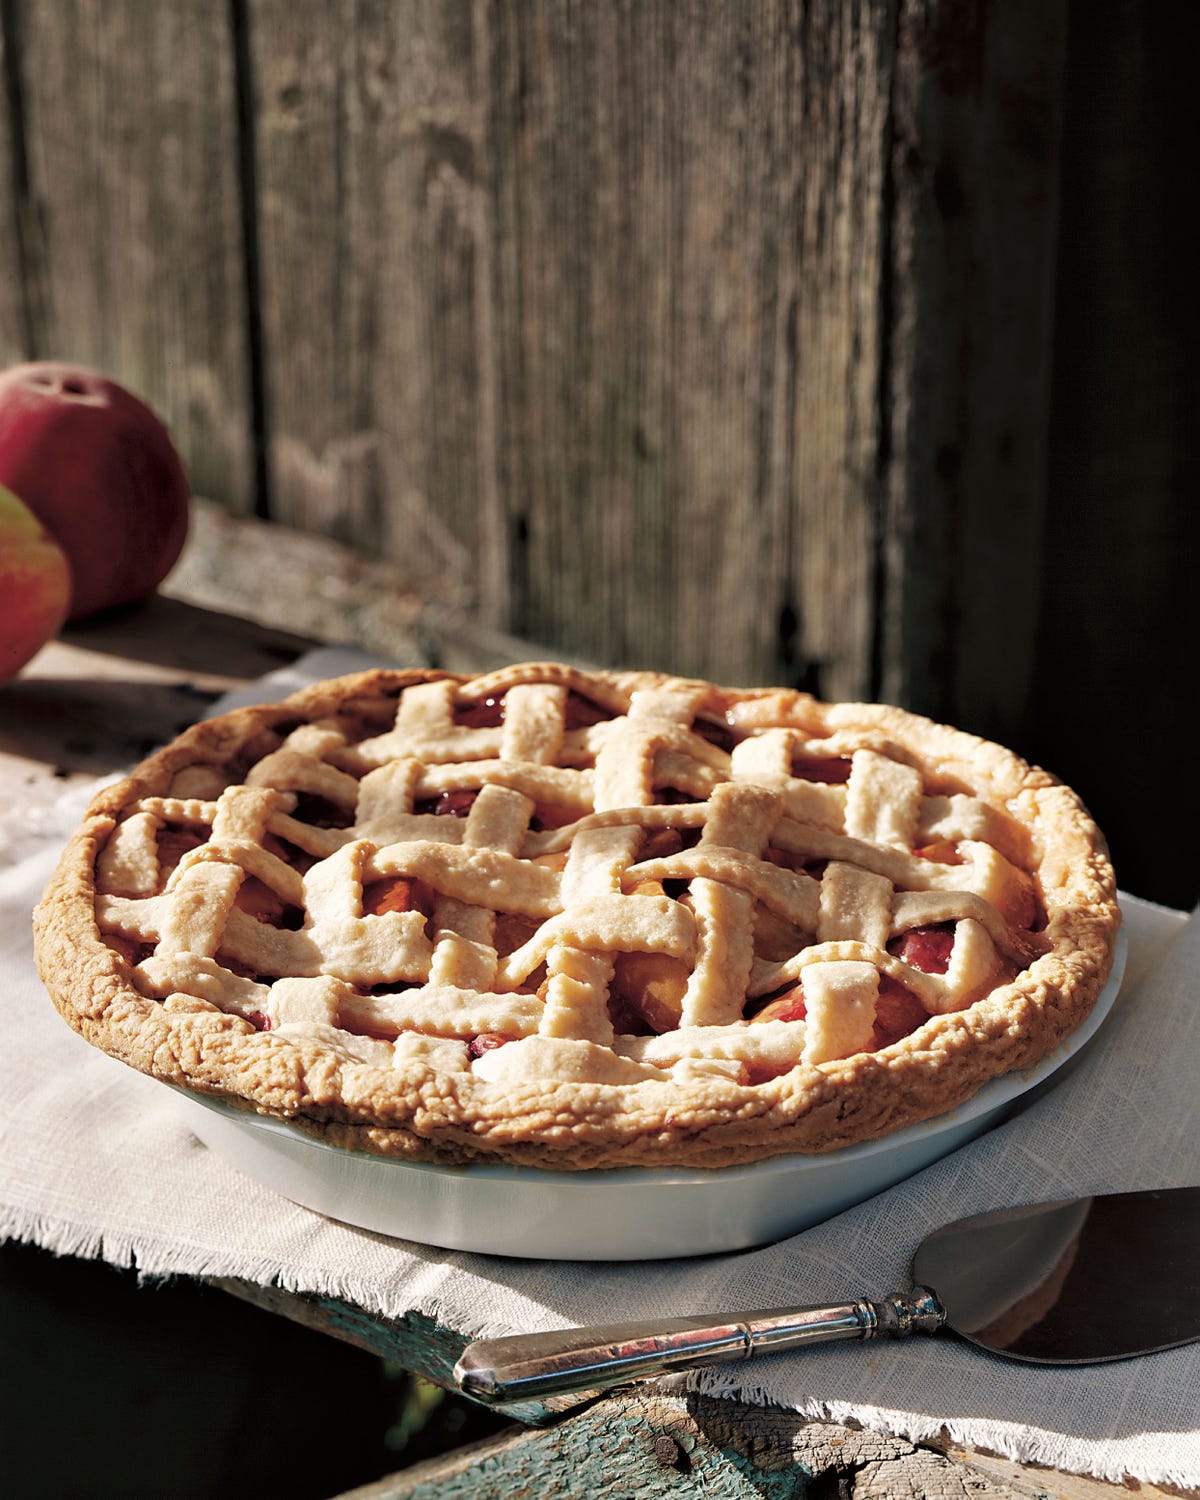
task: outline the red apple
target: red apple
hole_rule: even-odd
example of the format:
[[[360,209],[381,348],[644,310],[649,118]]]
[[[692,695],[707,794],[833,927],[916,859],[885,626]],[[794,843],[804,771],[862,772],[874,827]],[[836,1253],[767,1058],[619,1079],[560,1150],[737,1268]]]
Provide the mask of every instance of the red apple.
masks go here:
[[[159,585],[177,559],[187,534],[190,488],[184,467],[163,423],[145,404],[119,385],[94,371],[56,361],[15,366],[0,374],[0,483],[12,489],[47,527],[67,555],[72,581],[69,617],[75,619],[146,597]]]
[[[71,583],[66,555],[30,510],[10,491],[0,486],[0,683],[9,681],[57,632],[67,617]]]

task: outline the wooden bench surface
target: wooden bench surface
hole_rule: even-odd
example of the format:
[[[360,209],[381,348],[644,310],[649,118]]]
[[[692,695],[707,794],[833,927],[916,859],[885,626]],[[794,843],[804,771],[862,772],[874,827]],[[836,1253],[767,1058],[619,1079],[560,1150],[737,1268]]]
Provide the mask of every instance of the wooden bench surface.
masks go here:
[[[956,1449],[801,1419],[795,1413],[646,1387],[511,1408],[514,1427],[482,1447],[430,1461],[353,1492],[364,1500],[423,1495],[516,1497],[582,1493],[589,1479],[607,1478],[607,1493],[686,1496],[911,1495],[998,1497],[1058,1496],[1065,1500],[1094,1500],[1126,1491],[1110,1485]],[[333,553],[305,539],[286,573],[298,586],[289,603],[256,598],[258,613],[277,617],[274,627],[179,597],[162,596],[119,615],[70,627],[0,694],[0,808],[47,806],[71,786],[122,767],[199,715],[218,695],[289,663],[318,642],[310,633],[282,628],[286,619],[304,624],[305,563],[328,568]],[[463,1337],[418,1316],[386,1321],[345,1303],[225,1280],[217,1285],[245,1300],[350,1343],[446,1387]],[[412,602],[397,630],[395,651],[409,661],[434,660],[465,669],[492,664],[520,645],[471,628],[469,619]],[[171,588],[205,596],[196,581],[206,562],[194,555]],[[353,628],[333,629],[326,618],[323,626],[335,640],[353,639]],[[1141,1484],[1139,1494],[1153,1498],[1166,1492]],[[242,566],[253,571],[254,558],[243,553]]]

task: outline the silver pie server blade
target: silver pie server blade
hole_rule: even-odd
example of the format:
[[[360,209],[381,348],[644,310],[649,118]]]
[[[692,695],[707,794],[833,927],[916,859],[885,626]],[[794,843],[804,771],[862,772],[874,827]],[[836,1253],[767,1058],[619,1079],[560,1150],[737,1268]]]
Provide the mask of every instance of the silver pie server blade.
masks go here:
[[[838,1304],[611,1325],[481,1340],[466,1345],[453,1376],[462,1392],[490,1406],[569,1392],[601,1390],[633,1380],[822,1343],[949,1330],[981,1348],[1014,1360],[1060,1365],[1095,1363],[1151,1353],[1200,1339],[1200,1186],[1060,1200],[973,1216],[939,1229],[921,1242],[912,1260],[913,1290],[876,1301],[860,1299]]]

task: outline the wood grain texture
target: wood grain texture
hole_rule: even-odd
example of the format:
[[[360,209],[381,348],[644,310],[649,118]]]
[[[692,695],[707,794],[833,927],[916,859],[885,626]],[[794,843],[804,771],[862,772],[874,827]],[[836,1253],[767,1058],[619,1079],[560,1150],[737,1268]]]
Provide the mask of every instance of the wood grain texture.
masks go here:
[[[598,661],[652,664],[727,680],[801,682],[830,697],[888,694],[998,733],[1010,727],[1027,686],[1039,562],[1060,83],[1066,4],[999,6],[779,0],[750,9],[667,3],[390,5],[256,0],[250,6],[273,505],[279,519],[403,556],[472,589],[485,623]]]
[[[294,633],[270,629],[174,599],[157,596],[143,604],[67,626],[58,638],[42,649],[16,680],[0,686],[0,866],[21,852],[20,838],[6,839],[7,824],[19,829],[32,809],[51,806],[67,790],[125,770],[202,716],[218,696],[290,664],[314,644]]]
[[[26,201],[25,168],[19,122],[21,110],[19,70],[9,4],[0,3],[0,366],[21,362],[27,355],[30,337],[27,304],[28,292],[21,220],[21,204]]]
[[[1025,731],[1042,565],[1062,78],[1067,22],[1065,0],[1018,5],[980,2],[971,4],[901,5],[892,139],[892,218],[888,288],[890,342],[884,416],[890,423],[885,467],[886,555],[878,695],[1010,744]]]
[[[227,8],[199,0],[147,5],[143,0],[8,0],[7,9],[20,70],[27,197],[20,205],[28,231],[24,271],[31,288],[30,357],[75,360],[103,370],[147,400],[166,420],[186,459],[195,490],[221,495],[234,510],[248,504],[253,456],[247,366],[247,325],[238,183],[239,142]]]
[[[692,5],[297,5],[258,0],[250,6],[274,514],[284,521],[426,560],[429,569],[470,583],[485,622],[578,654],[756,680],[826,669],[829,691],[862,692],[871,618],[878,267],[891,21],[886,0],[855,7],[775,4],[736,14]]]
[[[553,4],[519,8],[492,28],[496,338],[500,419],[499,482],[507,550],[504,598],[484,599],[485,612],[532,638],[550,638],[603,660],[657,664],[727,680],[820,679],[828,692],[862,693],[871,618],[873,401],[878,339],[876,297],[886,125],[888,5],[782,5],[754,9],[618,4],[575,13]]]
[[[409,557],[420,571],[454,583],[471,575],[479,534],[479,429],[477,295],[477,134],[473,87],[472,25],[469,5],[359,0],[251,0],[247,14],[255,83],[258,201],[272,505],[274,518],[388,554]]]
[[[194,416],[196,381],[263,423],[271,513],[287,523],[410,560],[451,588],[472,593],[485,624],[602,662],[640,663],[732,681],[796,681],[830,697],[890,696],[1001,732],[1026,684],[1028,652],[1011,646],[997,669],[996,600],[1028,636],[1030,561],[1042,515],[1041,447],[1062,5],[1008,7],[1004,35],[990,5],[778,0],[750,9],[608,0],[602,5],[413,0],[238,0],[239,36],[196,0],[150,8],[74,0],[52,11],[8,0],[19,21],[26,153],[47,234],[35,259],[49,288],[38,343],[97,363]],[[251,505],[253,453],[235,474],[176,418],[195,476],[232,510]],[[238,306],[238,185],[252,183],[257,316]],[[198,322],[238,351],[241,382],[224,380],[231,362],[187,346]],[[256,414],[244,367],[261,335],[266,407]],[[244,41],[252,132],[237,131],[236,62]],[[199,266],[196,224],[211,255]]]
[[[544,1431],[514,1431],[405,1470],[343,1495],[340,1500],[570,1500],[585,1494],[690,1500],[719,1495],[724,1500],[820,1500],[833,1495],[853,1500],[1091,1500],[1130,1493],[1125,1489],[1042,1469],[982,1461],[894,1437],[803,1419],[775,1408],[743,1406],[735,1402],[668,1394],[646,1387],[615,1395]],[[1148,1486],[1138,1492],[1152,1498],[1164,1493]]]

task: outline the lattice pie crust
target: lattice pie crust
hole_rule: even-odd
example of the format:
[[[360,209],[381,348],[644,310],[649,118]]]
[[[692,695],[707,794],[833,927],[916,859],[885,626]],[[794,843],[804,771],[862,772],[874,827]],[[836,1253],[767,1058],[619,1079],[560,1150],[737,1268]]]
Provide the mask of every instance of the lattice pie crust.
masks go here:
[[[472,679],[434,672],[375,671],[322,683],[275,706],[244,709],[196,726],[95,799],[35,913],[39,971],[63,1015],[87,1040],[144,1072],[297,1123],[337,1146],[444,1163],[488,1159],[560,1168],[660,1165],[714,1166],[846,1146],[951,1109],[992,1078],[1036,1062],[1087,1016],[1108,974],[1119,919],[1112,871],[1097,829],[1073,792],[996,745],[889,707],[822,703],[795,691],[739,691],[647,673],[584,673],[555,664],[526,664]]]

